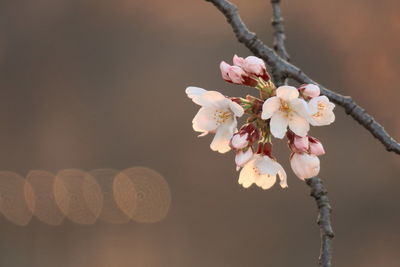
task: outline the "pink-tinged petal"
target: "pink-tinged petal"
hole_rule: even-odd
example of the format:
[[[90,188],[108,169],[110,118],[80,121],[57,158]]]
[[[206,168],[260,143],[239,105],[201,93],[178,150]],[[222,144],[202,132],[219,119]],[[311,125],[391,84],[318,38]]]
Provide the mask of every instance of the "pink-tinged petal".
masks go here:
[[[262,107],[262,111],[261,118],[265,120],[271,118],[273,114],[279,110],[281,104],[280,100],[281,102],[280,98],[276,97],[269,97],[264,103]]]
[[[297,89],[295,87],[289,86],[280,86],[276,91],[277,97],[278,97],[288,102],[299,97],[299,93]]]
[[[289,122],[289,128],[297,135],[301,137],[306,136],[310,128],[309,122],[303,117],[294,112],[292,112],[290,113]]]
[[[227,63],[223,61],[220,64],[220,69],[222,77],[225,81],[232,82],[230,78],[229,77],[228,73],[231,66]]]
[[[253,56],[248,56],[244,61],[243,67],[244,71],[250,74],[257,75],[255,76],[260,76],[264,74],[266,70],[265,63],[263,60],[257,57]]]
[[[244,58],[240,57],[239,57],[236,55],[234,55],[233,60],[233,64],[237,66],[242,67],[244,63]]]
[[[300,136],[295,135],[293,141],[293,145],[296,151],[293,152],[295,152],[301,153],[299,152],[304,152],[308,151],[309,145],[309,141],[307,136],[302,137]]]
[[[220,124],[215,120],[215,116],[216,110],[212,108],[208,108],[202,107],[195,116],[192,122],[193,124],[193,129],[197,132],[214,132]]]
[[[315,142],[310,142],[310,154],[312,154],[318,156],[325,154],[325,151],[321,142],[317,141]]]
[[[240,117],[243,116],[244,112],[244,109],[237,103],[233,101],[229,100],[228,99],[229,103],[228,101],[229,105],[229,107],[236,117]]]
[[[231,119],[231,120],[221,125],[217,128],[216,133],[210,147],[213,151],[216,151],[220,153],[225,153],[229,151],[231,149],[229,144],[237,125],[236,120]]]
[[[288,118],[285,113],[284,113],[280,111],[276,111],[271,118],[270,125],[270,129],[273,136],[280,139],[283,139],[287,130],[288,122],[289,124]]]
[[[294,153],[290,161],[293,172],[301,179],[303,180],[309,178],[317,176],[319,172],[320,168],[320,162],[317,156],[304,153]]]
[[[310,98],[316,97],[320,95],[320,89],[317,85],[313,84],[305,84],[300,87],[299,90],[302,91],[303,95]]]
[[[229,77],[232,82],[236,84],[243,84],[244,80],[243,76],[244,77],[248,76],[247,75],[243,70],[241,67],[236,66],[232,66],[229,68],[228,75]]]

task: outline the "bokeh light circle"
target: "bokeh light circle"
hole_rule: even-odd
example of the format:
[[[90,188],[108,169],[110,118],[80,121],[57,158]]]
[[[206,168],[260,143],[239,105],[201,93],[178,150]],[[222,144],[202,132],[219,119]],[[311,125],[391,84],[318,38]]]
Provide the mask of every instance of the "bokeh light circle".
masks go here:
[[[32,208],[29,204],[31,210],[36,218],[45,223],[52,225],[57,225],[61,224],[65,216],[58,206],[55,199],[54,191],[55,175],[49,172],[41,170],[33,170],[28,173],[27,177],[27,181],[30,185],[33,191],[31,196],[34,200],[35,205]],[[29,194],[27,194],[26,199],[30,199]],[[27,200],[28,204],[32,202]]]
[[[103,205],[103,199],[100,187],[92,176],[80,170],[74,169],[66,169],[58,172],[54,184],[54,191],[56,202],[61,211],[72,221],[76,223],[89,225],[90,224],[94,224],[99,216]]]
[[[162,175],[151,169],[144,167],[133,167],[121,171],[116,177],[114,181],[114,192],[118,206],[129,216],[135,221],[143,223],[152,223],[160,221],[165,218],[168,213],[171,202],[171,195],[168,184]],[[132,200],[136,200],[136,206],[135,208],[130,204]],[[133,197],[131,192],[135,192],[137,196]]]

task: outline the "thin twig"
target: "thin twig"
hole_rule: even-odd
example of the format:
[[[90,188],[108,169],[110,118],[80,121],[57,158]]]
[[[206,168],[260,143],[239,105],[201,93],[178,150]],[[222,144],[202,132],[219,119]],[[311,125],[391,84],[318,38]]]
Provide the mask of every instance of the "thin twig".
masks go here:
[[[272,18],[271,23],[274,30],[273,37],[274,35],[273,47],[276,53],[282,58],[289,62],[290,61],[290,57],[286,49],[285,44],[285,38],[286,40],[284,25],[284,21],[281,10],[280,4],[281,0],[271,0],[272,10]],[[275,71],[274,80],[278,87],[288,82],[288,78],[283,75],[283,73],[276,73]]]
[[[330,267],[332,255],[331,240],[334,236],[333,230],[332,229],[330,216],[331,212],[331,208],[327,194],[327,192],[322,183],[321,179],[315,177],[315,178],[306,179],[306,183],[311,189],[311,195],[315,200],[319,211],[317,222],[320,227],[321,242],[321,246],[319,260],[319,264],[323,267]]]
[[[286,40],[284,25],[284,18],[283,20],[280,4],[281,0],[271,0],[272,10],[272,18],[271,23],[274,30],[274,43],[273,45],[274,49],[279,56],[287,61],[290,61],[290,57],[286,49],[285,44],[285,38]]]
[[[326,95],[331,101],[344,108],[347,113],[363,126],[376,138],[384,145],[387,150],[400,154],[400,144],[395,141],[376,120],[361,107],[354,102],[350,97],[339,94],[330,90],[309,78],[301,69],[282,58],[272,49],[266,45],[257,37],[255,33],[249,31],[247,27],[241,19],[237,11],[237,7],[228,1],[226,0],[205,0],[212,3],[223,13],[230,24],[238,40],[242,43],[253,53],[264,60],[269,66],[271,71],[274,76],[277,74],[283,77],[289,77],[300,83],[312,83],[318,85],[321,89],[322,94]]]

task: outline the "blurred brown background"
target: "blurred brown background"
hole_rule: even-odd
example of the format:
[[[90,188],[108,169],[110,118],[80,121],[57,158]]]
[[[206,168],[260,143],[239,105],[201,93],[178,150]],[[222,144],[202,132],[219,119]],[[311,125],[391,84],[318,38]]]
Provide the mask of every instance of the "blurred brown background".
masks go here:
[[[278,185],[266,192],[256,188],[245,190],[238,185],[232,154],[220,155],[209,150],[210,137],[197,138],[191,127],[191,120],[198,108],[184,95],[185,86],[192,85],[218,90],[231,96],[241,96],[253,92],[249,89],[227,84],[219,77],[218,65],[221,60],[229,61],[234,53],[245,57],[250,54],[235,38],[224,18],[212,5],[201,0],[182,1],[128,0],[64,0],[4,1],[0,1],[0,170],[10,170],[25,176],[30,169],[41,169],[55,172],[64,168],[94,169],[99,168],[123,169],[135,165],[147,166],[163,174],[169,184],[172,195],[172,205],[167,219],[155,224],[138,224],[112,225],[99,222],[91,226],[82,226],[66,221],[60,226],[50,226],[33,219],[27,227],[17,226],[0,217],[0,266],[149,267],[170,267],[315,266],[319,251],[319,230],[316,224],[316,208],[307,186],[293,175],[288,164],[288,152],[283,141],[276,141],[277,158],[287,169],[289,188],[283,191]],[[329,1],[287,1],[283,3],[287,34],[287,45],[293,61],[314,79],[342,94],[350,95],[379,120],[396,139],[400,139],[399,103],[400,93],[398,82],[400,71],[400,5],[398,1],[347,0]],[[323,141],[327,154],[321,159],[322,167],[321,176],[324,180],[334,208],[333,223],[336,234],[334,241],[334,266],[400,266],[400,200],[400,172],[398,156],[385,151],[382,145],[338,107],[336,123],[328,127],[313,128],[311,133]],[[272,43],[270,22],[271,8],[267,0],[236,1],[244,21],[268,44]]]

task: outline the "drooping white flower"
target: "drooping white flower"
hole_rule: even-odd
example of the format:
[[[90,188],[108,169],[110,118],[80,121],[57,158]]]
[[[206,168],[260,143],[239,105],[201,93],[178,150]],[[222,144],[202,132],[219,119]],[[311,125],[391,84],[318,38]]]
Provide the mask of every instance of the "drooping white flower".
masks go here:
[[[227,98],[217,91],[209,91],[196,87],[188,87],[186,90],[188,97],[192,99],[194,103],[201,105],[200,109],[192,121],[194,130],[203,133],[199,136],[203,136],[209,133],[215,133],[215,136],[210,146],[213,151],[217,151],[221,153],[225,153],[230,150],[229,143],[235,131],[236,131],[237,123],[236,117],[241,117],[244,112],[243,108],[238,104]]]
[[[319,126],[328,125],[332,123],[335,119],[335,116],[333,112],[335,105],[331,102],[329,100],[326,96],[319,96],[311,99],[308,104],[308,108],[310,116],[309,119],[310,124],[314,126]]]
[[[254,183],[263,189],[268,189],[274,185],[278,174],[280,181],[280,186],[283,188],[287,187],[287,179],[286,173],[282,166],[279,163],[267,156],[263,156],[257,153],[243,168],[240,173],[239,180],[239,184],[246,188],[250,187]]]
[[[276,91],[276,96],[269,98],[264,102],[261,116],[263,120],[270,119],[270,128],[271,132],[274,137],[282,139],[285,135],[288,126],[297,136],[306,136],[310,127],[306,117],[308,117],[307,104],[304,100],[299,98],[299,92],[295,87],[289,86],[281,86]]]
[[[246,163],[252,159],[253,155],[254,154],[252,149],[250,148],[245,151],[244,150],[240,150],[236,153],[235,160],[236,165],[238,171],[241,167],[245,166]]]
[[[290,163],[293,171],[299,178],[303,180],[307,178],[315,177],[319,173],[320,169],[320,163],[319,158],[315,155],[304,153],[293,153],[292,157],[291,155]]]

